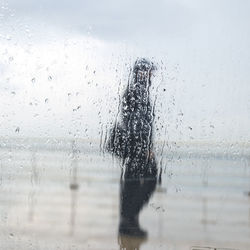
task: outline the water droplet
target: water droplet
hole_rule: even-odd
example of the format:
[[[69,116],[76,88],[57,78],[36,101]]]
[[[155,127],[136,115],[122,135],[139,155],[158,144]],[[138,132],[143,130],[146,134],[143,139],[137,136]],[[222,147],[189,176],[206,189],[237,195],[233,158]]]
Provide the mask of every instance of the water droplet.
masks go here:
[[[48,103],[48,98],[46,98],[45,101],[45,103]]]
[[[51,81],[52,80],[52,76],[48,76],[48,80]]]
[[[35,83],[36,79],[37,78],[32,78],[31,81],[33,83]]]
[[[16,133],[19,133],[20,131],[20,127],[17,127],[15,130]]]

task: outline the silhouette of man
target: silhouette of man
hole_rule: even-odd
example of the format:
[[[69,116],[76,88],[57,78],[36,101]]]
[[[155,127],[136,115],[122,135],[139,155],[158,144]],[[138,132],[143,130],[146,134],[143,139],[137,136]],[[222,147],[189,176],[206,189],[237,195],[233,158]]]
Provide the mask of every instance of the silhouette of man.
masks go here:
[[[150,100],[149,90],[151,83],[151,73],[155,68],[152,62],[147,61],[145,58],[136,60],[134,65],[131,78],[122,98],[121,107],[121,119],[115,125],[111,132],[107,147],[110,152],[122,159],[125,171],[121,179],[120,188],[120,217],[119,234],[140,237],[146,237],[147,233],[140,228],[138,217],[142,208],[148,201],[155,189],[157,178],[157,164],[152,149],[153,145],[152,140],[154,113]]]

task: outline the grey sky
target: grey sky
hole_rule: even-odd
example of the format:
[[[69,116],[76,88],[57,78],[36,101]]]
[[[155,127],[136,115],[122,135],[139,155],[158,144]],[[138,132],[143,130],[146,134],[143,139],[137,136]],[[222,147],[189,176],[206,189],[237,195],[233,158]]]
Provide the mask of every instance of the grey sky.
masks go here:
[[[1,11],[0,34],[0,46],[2,57],[0,61],[1,94],[5,101],[0,105],[5,111],[7,106],[15,114],[10,118],[2,117],[1,124],[5,132],[10,126],[13,130],[18,123],[23,124],[19,134],[32,131],[26,126],[34,127],[32,135],[39,131],[42,137],[46,129],[47,136],[64,136],[67,130],[81,130],[83,126],[80,121],[83,115],[85,123],[95,131],[99,131],[98,118],[89,120],[89,115],[94,109],[97,114],[101,110],[103,124],[105,119],[112,120],[112,116],[103,108],[95,104],[100,98],[104,104],[115,108],[116,101],[108,103],[107,96],[112,100],[117,94],[117,87],[119,80],[125,86],[128,73],[128,67],[138,55],[152,58],[160,65],[155,85],[159,85],[159,91],[167,88],[167,92],[158,92],[158,108],[161,118],[159,122],[169,129],[168,137],[172,139],[185,140],[193,139],[202,140],[234,140],[249,141],[250,111],[250,87],[249,78],[250,56],[249,48],[250,40],[249,18],[250,2],[246,0],[209,0],[205,1],[195,0],[153,1],[114,1],[88,1],[11,0],[3,2]],[[40,93],[44,93],[43,100],[48,96],[54,101],[54,115],[41,121],[33,117],[34,113],[38,113],[43,117],[47,116],[47,110],[42,108],[35,112],[27,113],[27,120],[21,122],[15,111],[25,106],[24,98],[28,102],[33,99],[39,99]],[[79,111],[77,114],[67,107],[71,105],[64,97],[70,89],[80,93],[80,98],[86,98],[81,92],[87,94],[91,100],[84,111]],[[88,65],[98,72],[88,77],[93,83],[92,88],[86,87],[82,69]],[[48,74],[53,75],[54,89],[63,89],[59,92],[51,91],[51,82],[47,83]],[[30,86],[30,80],[36,75],[36,86]],[[61,119],[65,120],[64,130],[60,128]],[[81,99],[74,101],[74,105],[80,105]],[[72,125],[72,119],[80,122]],[[14,99],[10,93],[16,91]],[[98,137],[97,132],[92,132],[93,136]],[[63,99],[64,108],[59,106]],[[182,118],[178,117],[181,112],[184,114]],[[37,127],[37,123],[45,124]],[[72,81],[79,82],[72,85]]]

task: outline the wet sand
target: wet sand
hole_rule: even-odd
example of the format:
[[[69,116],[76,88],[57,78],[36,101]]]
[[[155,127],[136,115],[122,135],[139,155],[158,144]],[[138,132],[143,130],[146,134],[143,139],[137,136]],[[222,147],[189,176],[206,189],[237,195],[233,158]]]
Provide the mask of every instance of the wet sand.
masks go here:
[[[0,151],[1,162],[0,171],[0,249],[6,250],[13,249],[68,249],[118,249],[125,246],[129,249],[134,249],[139,246],[143,249],[167,249],[171,250],[204,249],[200,247],[211,247],[211,249],[231,249],[246,250],[250,249],[250,176],[249,157],[203,157],[199,154],[191,156],[179,155],[173,157],[163,164],[162,184],[157,186],[156,190],[151,198],[140,214],[140,226],[148,232],[148,239],[143,239],[118,235],[119,215],[120,176],[121,170],[118,161],[109,156],[101,153],[81,150],[80,151],[29,149],[6,148],[2,147]]]

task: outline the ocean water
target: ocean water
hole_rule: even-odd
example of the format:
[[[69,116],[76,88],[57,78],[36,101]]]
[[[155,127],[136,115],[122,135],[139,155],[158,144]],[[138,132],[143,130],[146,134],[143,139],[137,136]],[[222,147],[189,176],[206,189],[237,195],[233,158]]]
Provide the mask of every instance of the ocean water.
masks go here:
[[[32,140],[19,142],[1,141],[0,158],[0,250],[19,249],[69,249],[167,249],[171,250],[198,249],[212,250],[217,249],[231,249],[246,250],[250,249],[250,159],[247,148],[238,152],[217,153],[227,151],[220,147],[220,151],[213,149],[202,151],[200,147],[188,147],[189,150],[164,149],[161,154],[157,155],[158,169],[162,169],[161,183],[157,183],[156,188],[148,202],[140,212],[139,219],[141,228],[147,231],[147,237],[138,237],[119,234],[121,182],[121,165],[119,161],[91,144],[81,145],[71,141],[44,142]]]

